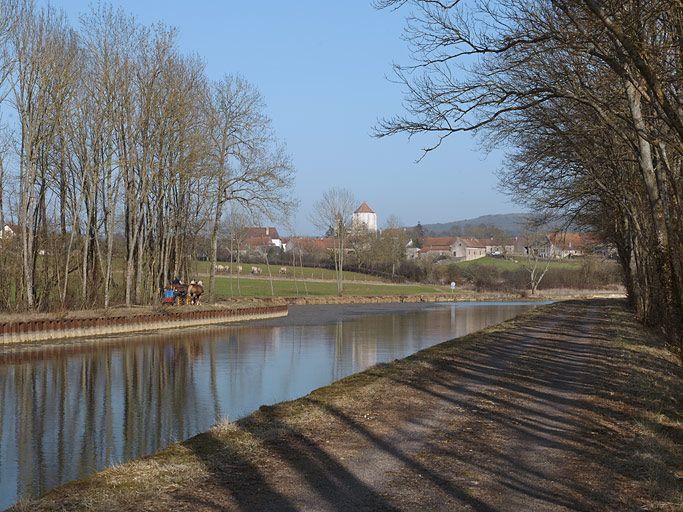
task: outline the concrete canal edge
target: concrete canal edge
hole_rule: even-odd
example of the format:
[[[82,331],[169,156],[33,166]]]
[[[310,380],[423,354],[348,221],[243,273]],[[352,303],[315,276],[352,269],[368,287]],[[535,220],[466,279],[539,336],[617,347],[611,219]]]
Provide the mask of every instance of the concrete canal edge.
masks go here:
[[[173,312],[102,318],[74,318],[0,323],[0,344],[8,344],[77,338],[162,330],[253,320],[267,319],[288,316],[288,305],[276,305],[231,309]]]

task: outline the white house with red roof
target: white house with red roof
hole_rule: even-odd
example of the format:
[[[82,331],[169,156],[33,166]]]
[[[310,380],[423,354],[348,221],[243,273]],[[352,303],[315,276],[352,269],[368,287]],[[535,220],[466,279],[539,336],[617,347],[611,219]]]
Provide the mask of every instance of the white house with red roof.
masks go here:
[[[266,250],[271,247],[276,247],[283,248],[283,242],[275,227],[250,227],[247,230],[245,239],[243,245],[254,250]]]
[[[368,204],[364,201],[356,210],[353,214],[352,219],[352,225],[354,229],[364,228],[372,232],[377,232],[378,230],[377,214],[370,208]]]

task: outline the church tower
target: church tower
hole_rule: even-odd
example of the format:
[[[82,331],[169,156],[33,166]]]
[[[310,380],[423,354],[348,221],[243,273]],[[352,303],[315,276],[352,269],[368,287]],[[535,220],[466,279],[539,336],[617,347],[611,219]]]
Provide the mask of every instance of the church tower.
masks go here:
[[[356,210],[353,215],[352,221],[352,225],[354,229],[364,228],[371,232],[377,232],[378,230],[377,215],[369,206],[366,202],[363,202]]]

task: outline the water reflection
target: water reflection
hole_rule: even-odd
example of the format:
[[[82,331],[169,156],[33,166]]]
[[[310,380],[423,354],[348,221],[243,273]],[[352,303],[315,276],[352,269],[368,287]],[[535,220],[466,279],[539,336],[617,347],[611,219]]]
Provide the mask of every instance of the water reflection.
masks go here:
[[[32,347],[0,351],[0,510],[23,496],[37,495],[52,487],[113,464],[148,454],[177,440],[188,438],[225,418],[237,419],[265,403],[273,403],[301,396],[314,389],[375,364],[400,358],[439,342],[483,328],[514,316],[530,305],[482,303],[442,305],[293,306],[287,318],[242,325],[205,328],[189,331],[113,339],[97,344],[80,342],[48,349]]]

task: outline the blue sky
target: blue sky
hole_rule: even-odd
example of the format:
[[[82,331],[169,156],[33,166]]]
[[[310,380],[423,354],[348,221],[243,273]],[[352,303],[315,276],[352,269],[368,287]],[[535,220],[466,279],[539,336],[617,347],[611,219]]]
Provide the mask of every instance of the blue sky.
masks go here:
[[[402,96],[400,87],[387,81],[392,62],[408,62],[407,48],[401,37],[406,12],[376,11],[368,0],[286,2],[265,0],[260,2],[187,0],[112,0],[113,5],[122,7],[146,24],[160,21],[177,28],[181,48],[188,53],[196,53],[204,59],[209,77],[216,79],[227,73],[238,73],[256,85],[262,93],[278,134],[286,143],[297,170],[295,195],[301,202],[294,224],[296,231],[314,233],[307,216],[312,204],[324,191],[333,186],[341,186],[351,189],[359,200],[366,200],[378,213],[380,225],[393,213],[407,225],[474,217],[482,214],[520,211],[496,189],[497,180],[494,173],[500,166],[502,151],[484,155],[476,141],[466,134],[453,136],[437,151],[415,164],[425,141],[399,136],[379,140],[371,137],[371,130],[378,118],[400,112]],[[78,13],[88,9],[89,0],[54,1],[76,22]]]

